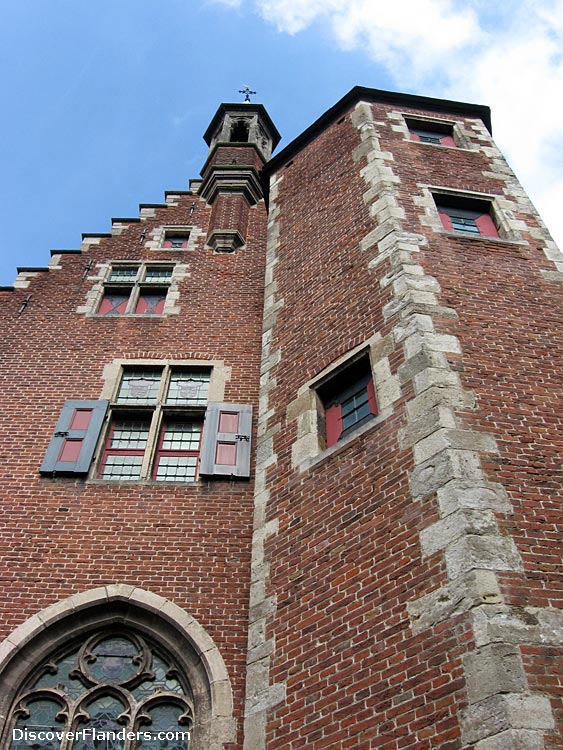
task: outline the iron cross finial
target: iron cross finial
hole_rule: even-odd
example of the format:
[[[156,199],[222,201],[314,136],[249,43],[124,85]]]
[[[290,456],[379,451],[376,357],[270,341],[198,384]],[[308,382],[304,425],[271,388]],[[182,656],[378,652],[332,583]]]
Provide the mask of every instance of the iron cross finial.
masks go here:
[[[245,95],[244,101],[245,103],[249,103],[251,102],[250,95],[255,95],[257,92],[250,89],[250,88],[247,84],[243,89],[239,90],[239,93],[241,93]]]

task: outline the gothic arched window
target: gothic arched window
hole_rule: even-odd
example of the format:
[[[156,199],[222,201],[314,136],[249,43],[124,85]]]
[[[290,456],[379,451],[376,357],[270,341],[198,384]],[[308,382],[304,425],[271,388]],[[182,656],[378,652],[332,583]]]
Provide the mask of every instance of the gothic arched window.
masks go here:
[[[10,750],[190,750],[189,736],[194,720],[194,698],[191,687],[172,656],[145,636],[128,629],[104,628],[53,653],[34,670],[19,691],[8,718]]]

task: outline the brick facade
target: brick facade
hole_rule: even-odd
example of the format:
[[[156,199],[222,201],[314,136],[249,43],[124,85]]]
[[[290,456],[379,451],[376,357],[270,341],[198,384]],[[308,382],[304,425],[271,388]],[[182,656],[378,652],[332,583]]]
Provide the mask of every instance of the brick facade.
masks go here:
[[[563,259],[490,136],[486,108],[357,88],[263,167],[276,133],[261,109],[220,109],[205,137],[212,148],[200,182],[184,193],[168,193],[165,205],[142,207],[139,219],[116,219],[109,236],[86,237],[79,252],[54,255],[49,268],[22,270],[12,290],[2,291],[4,361],[0,376],[6,406],[0,413],[3,466],[2,582],[8,595],[2,608],[0,666],[36,632],[29,623],[49,606],[72,600],[106,587],[103,597],[175,612],[170,618],[194,617],[194,648],[216,666],[215,722],[227,722],[208,747],[252,750],[344,748],[431,750],[557,750],[563,735],[561,525],[561,380]],[[216,376],[216,401],[254,405],[256,415],[251,480],[205,478],[188,485],[148,480],[131,484],[37,473],[64,400],[108,398],[125,363],[210,363]],[[112,262],[174,264],[164,315],[102,316],[96,313]],[[331,446],[326,440],[324,393],[348,362],[368,357],[378,414]],[[500,236],[470,236],[445,230],[436,207],[440,200],[490,208]],[[457,147],[411,141],[405,117],[451,129]],[[257,147],[221,143],[231,125],[246,116]],[[163,250],[165,232],[176,227],[190,229],[188,247]]]

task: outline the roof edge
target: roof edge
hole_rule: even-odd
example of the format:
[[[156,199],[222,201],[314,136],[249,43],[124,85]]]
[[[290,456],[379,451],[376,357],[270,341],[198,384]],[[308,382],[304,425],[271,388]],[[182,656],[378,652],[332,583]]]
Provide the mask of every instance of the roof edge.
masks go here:
[[[281,165],[309,143],[334,120],[358,101],[363,100],[407,106],[447,113],[463,114],[477,117],[483,121],[488,130],[492,135],[491,112],[488,106],[397,92],[393,92],[360,86],[356,86],[351,90],[270,160],[265,166],[265,171],[270,173],[278,169]]]

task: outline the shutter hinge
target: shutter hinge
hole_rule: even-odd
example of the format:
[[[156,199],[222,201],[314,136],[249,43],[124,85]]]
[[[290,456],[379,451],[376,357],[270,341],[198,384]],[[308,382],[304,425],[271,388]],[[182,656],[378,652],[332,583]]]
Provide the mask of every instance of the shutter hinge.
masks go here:
[[[244,441],[249,442],[250,440],[250,436],[248,435],[236,434],[235,439],[238,441]]]
[[[67,431],[58,431],[54,433],[54,437],[67,437],[69,434],[69,432]]]

